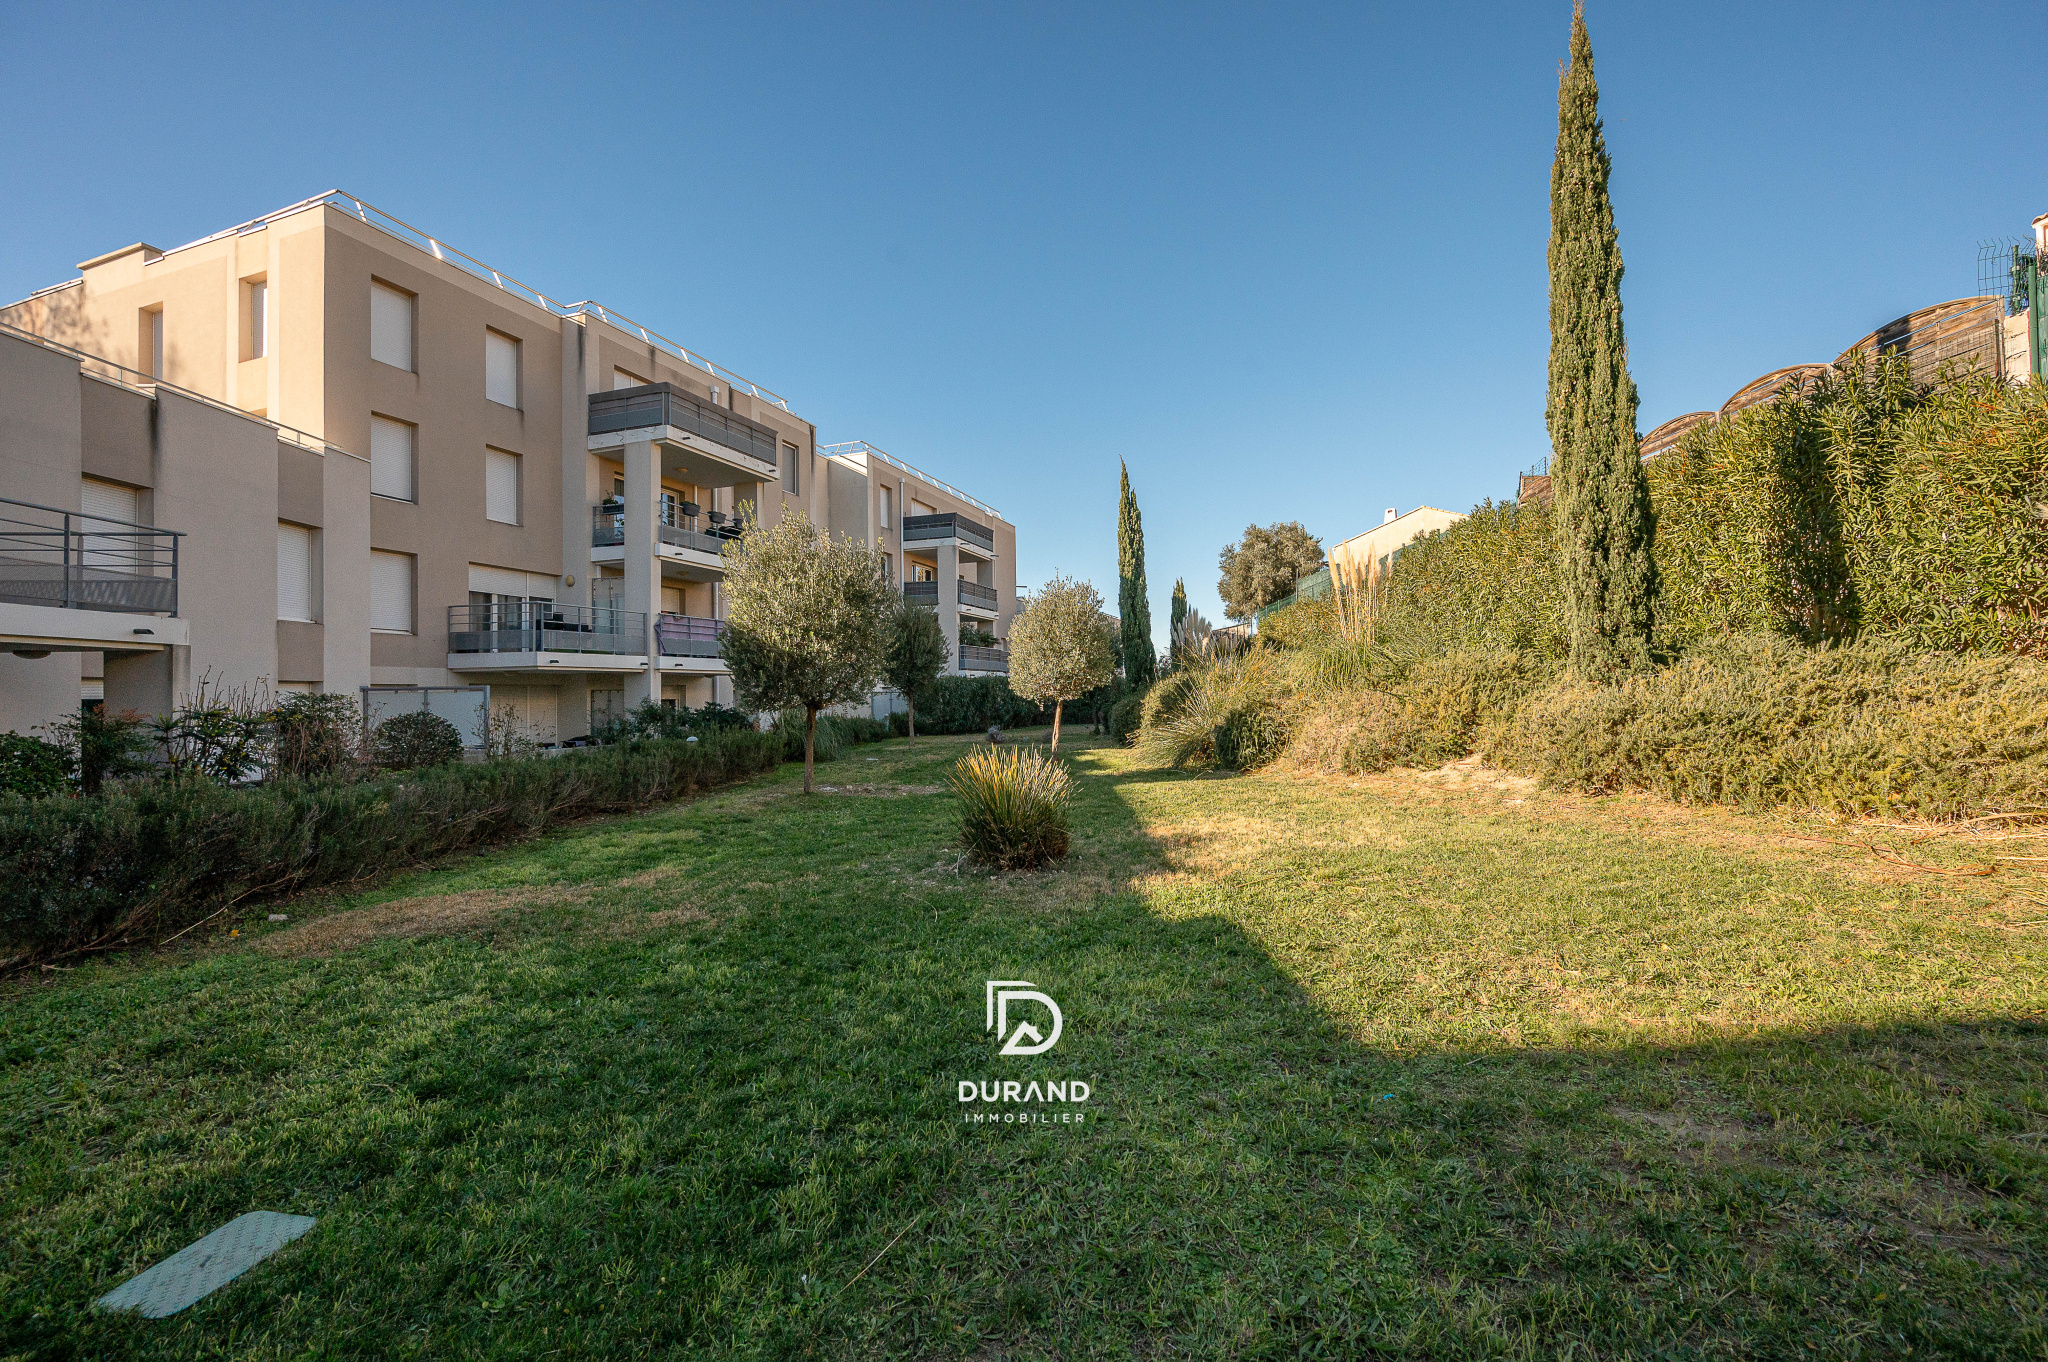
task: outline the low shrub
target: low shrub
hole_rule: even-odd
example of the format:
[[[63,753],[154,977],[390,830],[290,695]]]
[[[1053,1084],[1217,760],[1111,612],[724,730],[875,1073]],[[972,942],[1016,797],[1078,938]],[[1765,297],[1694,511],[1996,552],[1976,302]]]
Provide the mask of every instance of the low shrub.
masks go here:
[[[598,726],[591,736],[601,743],[629,742],[639,739],[686,739],[691,736],[702,737],[714,732],[756,729],[755,721],[743,711],[710,702],[696,709],[680,706],[667,706],[647,699],[630,713]]]
[[[1004,869],[1027,869],[1064,856],[1069,849],[1068,810],[1072,794],[1072,779],[1064,765],[1035,747],[978,747],[956,765],[949,780],[962,805],[961,842],[978,861]]]
[[[897,735],[891,724],[864,716],[838,716],[820,713],[817,718],[813,746],[813,761],[824,762],[840,759],[847,747],[878,741]],[[771,730],[783,743],[784,760],[801,761],[804,755],[805,715],[802,710],[787,710],[778,714]]]
[[[1511,718],[1482,737],[1495,761],[1559,788],[1599,792],[1636,788],[1684,802],[1811,808],[1842,814],[1890,813],[1943,819],[2048,807],[2048,665],[2025,659],[1923,653],[1887,641],[1809,648],[1776,636],[1749,635],[1704,647],[1671,667],[1609,687],[1563,682],[1531,695]]]
[[[0,961],[161,938],[234,903],[363,879],[423,858],[530,833],[567,819],[639,808],[773,769],[781,755],[781,740],[773,735],[728,731],[694,743],[657,741],[571,752],[549,760],[449,764],[353,782],[292,780],[235,789],[195,778],[152,781],[99,798],[0,801]]]
[[[1288,755],[1301,766],[1326,772],[1367,773],[1404,765],[1437,765],[1464,757],[1483,746],[1483,736],[1511,716],[1522,700],[1554,674],[1556,663],[1519,650],[1464,650],[1426,657],[1402,666],[1383,653],[1357,648],[1335,659],[1309,657],[1310,669],[1320,660],[1331,679],[1325,685],[1301,687],[1294,702],[1301,715],[1290,727]],[[1293,666],[1298,682],[1306,669],[1298,659]],[[1389,675],[1400,678],[1388,684],[1376,683]]]
[[[272,773],[281,776],[316,777],[345,771],[355,763],[362,745],[363,716],[360,702],[346,694],[306,694],[282,696],[275,707],[272,722]]]
[[[393,716],[382,721],[374,731],[372,742],[375,757],[379,764],[396,769],[412,769],[442,765],[459,760],[464,752],[460,732],[446,719],[425,711],[414,711]]]
[[[1524,698],[1555,673],[1555,667],[1521,651],[1462,650],[1420,660],[1394,689],[1413,728],[1412,748],[1404,760],[1434,765],[1471,755],[1484,720],[1511,715]]]
[[[1285,665],[1277,651],[1264,647],[1253,647],[1215,661],[1188,666],[1155,684],[1145,702],[1136,748],[1147,761],[1167,767],[1207,766],[1219,763],[1218,735],[1240,711],[1248,717],[1238,720],[1241,733],[1245,724],[1268,722],[1250,718],[1252,711],[1270,711],[1270,722],[1284,726],[1282,703],[1289,691]],[[1262,726],[1263,737],[1253,747],[1261,751],[1271,734]],[[1240,749],[1233,736],[1233,754],[1242,758],[1250,749]]]
[[[72,753],[64,747],[32,736],[9,732],[0,734],[0,792],[27,798],[37,798],[63,792],[70,785],[75,765]]]
[[[1250,770],[1266,764],[1280,756],[1286,745],[1287,731],[1280,708],[1276,705],[1262,703],[1240,707],[1229,712],[1214,732],[1213,739],[1216,762],[1219,767],[1236,770]]]
[[[1109,708],[1106,721],[1107,735],[1119,743],[1128,744],[1141,726],[1144,700],[1150,687],[1130,691]]]

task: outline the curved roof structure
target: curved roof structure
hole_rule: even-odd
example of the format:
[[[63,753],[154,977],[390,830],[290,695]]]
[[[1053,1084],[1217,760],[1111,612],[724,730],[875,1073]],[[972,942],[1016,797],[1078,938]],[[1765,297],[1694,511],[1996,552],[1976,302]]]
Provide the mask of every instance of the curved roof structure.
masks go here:
[[[1711,411],[1697,411],[1672,418],[1660,425],[1641,438],[1640,453],[1645,460],[1670,451],[1686,433],[1697,427],[1716,419],[1716,413]]]
[[[1788,366],[1772,371],[1753,380],[1735,393],[1724,403],[1717,414],[1722,417],[1731,416],[1747,408],[1773,401],[1790,384],[1801,390],[1832,368],[1826,364],[1808,363]]]
[[[1852,362],[1859,350],[1868,358],[1887,353],[1905,353],[1914,382],[1932,382],[1940,365],[1946,362],[1975,363],[1996,372],[2000,361],[2000,335],[2004,314],[2004,299],[1988,296],[1960,298],[1915,311],[1874,330],[1844,351],[1835,362],[1838,367]]]

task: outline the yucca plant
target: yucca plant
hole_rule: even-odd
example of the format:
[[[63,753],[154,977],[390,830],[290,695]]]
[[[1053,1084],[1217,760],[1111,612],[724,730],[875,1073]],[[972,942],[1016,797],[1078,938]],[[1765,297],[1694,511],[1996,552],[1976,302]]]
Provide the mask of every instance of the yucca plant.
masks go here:
[[[1027,869],[1065,856],[1069,846],[1067,816],[1072,794],[1072,779],[1063,764],[1038,749],[1023,747],[1004,749],[991,746],[978,749],[956,764],[949,780],[962,806],[962,844],[981,862],[1003,869]]]

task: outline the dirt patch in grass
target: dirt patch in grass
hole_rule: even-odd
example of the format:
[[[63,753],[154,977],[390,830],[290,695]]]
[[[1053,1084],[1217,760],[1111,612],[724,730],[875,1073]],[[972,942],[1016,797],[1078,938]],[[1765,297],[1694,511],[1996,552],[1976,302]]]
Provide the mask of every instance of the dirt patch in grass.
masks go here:
[[[1777,1164],[1757,1131],[1741,1121],[1685,1111],[1680,1109],[1654,1110],[1612,1107],[1609,1113],[1632,1124],[1654,1128],[1670,1138],[1682,1157],[1696,1163],[1710,1163],[1726,1166],[1742,1164]]]
[[[1533,792],[1539,786],[1536,779],[1511,773],[1485,764],[1477,755],[1453,761],[1433,770],[1401,770],[1389,774],[1402,776],[1424,785],[1453,790],[1486,791],[1523,795]]]
[[[416,938],[467,934],[494,923],[510,909],[535,907],[544,901],[561,902],[569,895],[539,891],[520,893],[497,890],[464,892],[402,899],[369,907],[341,911],[318,917],[261,938],[256,947],[269,954],[290,958],[310,958],[337,954],[386,937]]]
[[[935,795],[943,792],[943,787],[936,785],[912,785],[869,783],[844,783],[834,785],[820,784],[816,788],[818,794],[874,797],[889,799]]]

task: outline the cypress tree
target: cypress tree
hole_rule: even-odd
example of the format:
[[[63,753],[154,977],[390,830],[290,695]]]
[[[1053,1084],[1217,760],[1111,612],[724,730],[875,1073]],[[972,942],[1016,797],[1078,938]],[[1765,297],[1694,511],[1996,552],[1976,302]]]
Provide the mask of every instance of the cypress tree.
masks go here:
[[[1560,74],[1558,134],[1551,186],[1552,230],[1548,248],[1551,342],[1546,420],[1553,451],[1551,468],[1572,668],[1581,676],[1599,677],[1647,667],[1657,579],[1651,553],[1654,524],[1639,453],[1636,388],[1628,374],[1619,287],[1624,271],[1608,188],[1610,161],[1604,145],[1592,53],[1581,4],[1574,6],[1570,66]]]
[[[1172,595],[1169,637],[1169,664],[1176,667],[1179,663],[1177,640],[1181,625],[1188,612],[1188,603],[1183,579],[1177,578]]]
[[[1142,520],[1128,477],[1128,470],[1120,464],[1121,486],[1118,533],[1119,549],[1119,610],[1121,626],[1120,645],[1126,681],[1133,686],[1149,685],[1156,676],[1156,656],[1153,645],[1145,576]]]

